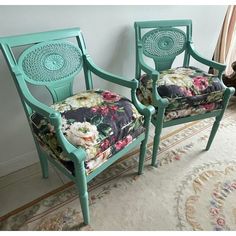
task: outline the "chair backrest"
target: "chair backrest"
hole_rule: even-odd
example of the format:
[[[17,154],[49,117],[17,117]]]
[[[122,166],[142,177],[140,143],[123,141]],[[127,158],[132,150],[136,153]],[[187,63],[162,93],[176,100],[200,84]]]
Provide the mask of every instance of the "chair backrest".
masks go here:
[[[88,77],[88,71],[84,67],[86,66],[83,60],[83,57],[86,53],[86,48],[80,28],[73,28],[71,29],[59,30],[40,33],[29,34],[17,36],[4,37],[0,38],[1,47],[17,87],[19,93],[22,99],[21,93],[25,93],[17,86],[19,80],[36,85],[46,86],[52,96],[54,103],[72,95],[72,91],[73,81],[75,77],[83,68],[85,75],[86,88],[91,89],[92,84],[90,75]],[[17,60],[12,49],[17,47],[27,47],[20,55]],[[72,38],[76,39],[74,43],[70,42]]]
[[[187,51],[187,42],[191,41],[192,35],[192,24],[191,20],[162,20],[160,21],[153,21],[135,22],[136,53],[136,65],[138,65],[139,59],[141,53],[148,57],[153,59],[155,64],[155,69],[159,71],[164,70],[171,68],[173,62],[177,55],[178,55],[185,51],[184,65],[187,65],[189,62],[189,55]],[[136,71],[139,75],[141,73]],[[140,70],[137,67],[136,70]]]

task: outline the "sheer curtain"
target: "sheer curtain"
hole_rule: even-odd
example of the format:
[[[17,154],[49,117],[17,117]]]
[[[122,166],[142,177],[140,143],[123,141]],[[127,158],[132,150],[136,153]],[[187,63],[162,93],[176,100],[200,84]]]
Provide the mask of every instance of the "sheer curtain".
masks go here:
[[[231,67],[231,65],[235,60],[236,62],[236,6],[229,6],[227,10],[223,25],[221,31],[214,54],[213,58],[214,60],[227,65],[225,73],[227,75],[231,74],[233,71]]]

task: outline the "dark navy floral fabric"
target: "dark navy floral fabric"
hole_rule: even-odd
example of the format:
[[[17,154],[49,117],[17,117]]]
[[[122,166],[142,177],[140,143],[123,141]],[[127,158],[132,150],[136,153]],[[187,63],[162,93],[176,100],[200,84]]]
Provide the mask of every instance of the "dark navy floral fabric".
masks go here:
[[[143,126],[144,122],[143,116],[139,114],[135,107],[128,99],[110,91],[92,90],[90,91],[82,92],[68,98],[61,102],[53,104],[51,107],[55,110],[60,112],[62,117],[62,131],[69,142],[78,147],[82,147],[86,151],[87,157],[85,163],[87,174],[92,172],[96,168],[106,161],[110,157],[133,141],[136,137],[145,131]],[[34,132],[42,147],[61,162],[73,173],[74,169],[73,164],[63,152],[57,141],[54,129],[45,118],[35,112],[31,117],[31,121]]]
[[[170,104],[166,109],[165,120],[172,120],[178,118],[198,114],[202,114],[214,110],[222,108],[222,102],[224,87],[222,83],[218,77],[207,73],[197,68],[193,67],[179,67],[160,72],[160,77],[157,82],[157,89],[160,96],[169,100]],[[145,104],[152,104],[152,80],[149,79],[148,75],[144,74],[140,79],[140,85],[137,91],[137,94],[141,102]]]

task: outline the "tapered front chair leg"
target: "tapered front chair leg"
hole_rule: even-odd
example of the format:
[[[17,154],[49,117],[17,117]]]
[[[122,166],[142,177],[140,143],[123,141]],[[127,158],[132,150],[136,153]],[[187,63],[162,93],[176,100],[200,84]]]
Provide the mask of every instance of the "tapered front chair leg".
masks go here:
[[[81,207],[84,220],[84,224],[86,224],[86,225],[90,223],[89,208],[89,204],[87,188],[87,184],[86,175],[85,171],[84,162],[81,162],[77,164],[75,168],[76,176],[76,184],[79,194],[79,196]]]
[[[208,141],[206,148],[207,152],[209,150],[216,134],[220,124],[221,118],[217,117],[216,117],[215,121],[212,127],[212,128]]]
[[[234,94],[235,90],[236,89],[231,88],[227,88],[224,93],[223,98],[223,108],[221,114],[218,116],[216,118],[211,131],[210,136],[208,140],[207,147],[206,145],[206,150],[209,150],[216,134],[220,124],[220,122],[228,105],[229,100],[232,95]]]
[[[138,173],[140,176],[143,172],[143,169],[145,157],[147,149],[147,145],[149,136],[150,123],[151,119],[151,115],[152,115],[150,111],[148,111],[145,117],[145,123],[144,125],[146,130],[145,131],[145,138],[142,142],[140,146],[140,150],[139,163]]]
[[[158,152],[160,141],[161,134],[162,128],[162,127],[157,126],[155,129],[155,133],[153,145],[152,161],[151,165],[157,167],[157,158]]]
[[[36,147],[38,154],[40,162],[42,173],[43,178],[48,178],[49,174],[48,173],[48,161],[46,155],[46,154],[40,147],[38,143],[36,143]]]
[[[155,125],[155,133],[153,145],[152,161],[151,165],[157,167],[157,160],[158,150],[160,142],[161,134],[163,126],[164,112],[166,111],[163,109],[159,109],[156,122]]]
[[[145,138],[142,142],[140,146],[140,150],[139,163],[138,173],[140,176],[143,172],[143,169],[145,157],[146,152],[147,148],[147,142],[148,138],[146,136]]]

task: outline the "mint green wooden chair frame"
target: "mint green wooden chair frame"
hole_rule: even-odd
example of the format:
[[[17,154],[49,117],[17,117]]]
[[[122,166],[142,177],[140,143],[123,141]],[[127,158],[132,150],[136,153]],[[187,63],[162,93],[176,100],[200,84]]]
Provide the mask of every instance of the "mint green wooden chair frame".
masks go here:
[[[87,188],[87,183],[104,170],[136,146],[141,144],[139,160],[138,174],[142,173],[149,131],[149,125],[152,115],[155,111],[154,107],[141,105],[136,96],[136,90],[138,86],[138,81],[134,79],[129,81],[124,78],[106,72],[94,64],[86,49],[85,43],[81,32],[79,28],[67,29],[16,36],[4,37],[0,38],[1,48],[10,70],[23,105],[28,121],[30,116],[33,112],[37,112],[47,118],[54,127],[56,132],[56,136],[60,145],[65,153],[66,153],[73,163],[75,168],[75,177],[61,164],[49,156],[40,146],[35,137],[34,139],[42,168],[43,178],[48,178],[48,160],[75,183],[78,189],[81,206],[85,224],[89,224],[90,220],[89,213],[89,204]],[[140,135],[129,145],[111,157],[103,164],[87,176],[85,172],[84,161],[86,157],[85,151],[81,148],[76,148],[66,139],[61,130],[61,115],[53,109],[37,100],[31,93],[28,88],[26,81],[41,86],[46,86],[52,96],[54,103],[72,95],[72,86],[75,75],[73,74],[57,81],[33,81],[26,77],[15,57],[12,49],[15,47],[33,44],[35,45],[42,42],[46,45],[56,40],[66,40],[70,38],[76,38],[78,45],[76,45],[81,51],[81,55],[86,86],[87,91],[93,89],[92,73],[103,79],[111,82],[117,85],[123,86],[130,89],[132,101],[139,112],[144,115],[145,119],[144,123],[146,131]]]
[[[157,91],[157,81],[160,75],[159,71],[170,69],[176,56],[184,52],[183,66],[189,66],[190,59],[191,57],[203,64],[218,70],[218,75],[222,82],[222,74],[227,66],[207,59],[203,57],[197,52],[195,51],[192,39],[192,21],[187,19],[185,20],[171,20],[151,21],[135,22],[134,26],[135,30],[136,54],[136,79],[139,80],[141,75],[141,71],[143,71],[149,75],[153,82],[152,89],[153,92],[152,97],[154,107],[158,108],[157,115],[152,117],[152,122],[155,127],[155,133],[152,158],[152,165],[157,167],[157,156],[162,128],[207,118],[211,117],[215,117],[215,121],[212,128],[206,148],[206,150],[209,150],[218,129],[219,125],[229,101],[230,97],[234,94],[234,88],[224,86],[225,90],[223,96],[223,107],[222,109],[203,114],[181,118],[164,122],[165,109],[169,103],[167,99],[160,96]],[[164,52],[162,56],[161,53],[158,57],[154,52],[145,52],[145,47],[151,47],[158,51],[160,47]],[[154,60],[155,68],[153,68],[146,64],[144,60],[144,55]],[[156,33],[155,37],[149,39],[151,45],[144,45],[143,37],[148,38],[152,33]],[[174,44],[173,51],[169,51],[168,44],[173,44],[171,43],[177,44],[177,48]],[[178,39],[184,41],[180,46]],[[162,34],[161,38],[156,35],[161,32]],[[179,35],[175,38],[172,34],[176,34]],[[185,27],[185,31],[181,30]],[[144,36],[141,32],[145,32]],[[168,31],[168,35],[164,33]]]

